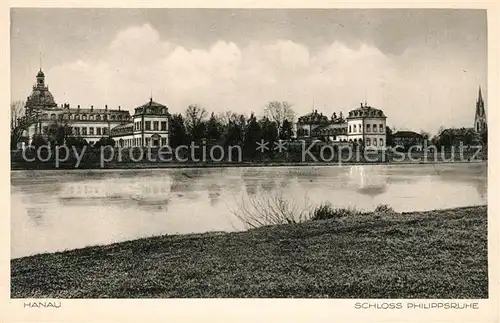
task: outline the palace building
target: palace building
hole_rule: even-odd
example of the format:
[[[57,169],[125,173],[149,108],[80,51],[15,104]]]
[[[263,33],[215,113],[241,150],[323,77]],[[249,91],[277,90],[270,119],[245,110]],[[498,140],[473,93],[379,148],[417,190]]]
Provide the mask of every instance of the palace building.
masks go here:
[[[297,127],[297,138],[315,138],[338,143],[345,142],[362,145],[368,147],[378,149],[384,149],[386,146],[386,117],[382,110],[371,107],[366,104],[350,111],[346,119],[341,112],[337,118],[336,112],[329,118],[316,110],[309,114],[298,118]]]
[[[82,138],[92,145],[104,137],[111,137],[121,146],[159,146],[168,144],[168,107],[151,100],[140,107],[136,108],[133,116],[126,110],[122,110],[120,106],[116,109],[111,109],[106,105],[102,108],[95,108],[91,105],[89,108],[73,107],[66,103],[58,106],[53,96],[45,83],[45,75],[41,68],[36,77],[36,83],[33,87],[32,92],[27,98],[25,106],[25,115],[17,119],[15,123],[17,128],[21,131],[20,137],[26,138],[30,145],[33,135],[40,134],[47,137],[50,127],[57,126],[63,126],[70,136]]]
[[[371,107],[366,104],[360,104],[360,107],[349,112],[347,119],[347,128],[348,126],[347,134],[348,140],[368,147],[379,149],[384,149],[386,146],[386,117],[382,110]]]

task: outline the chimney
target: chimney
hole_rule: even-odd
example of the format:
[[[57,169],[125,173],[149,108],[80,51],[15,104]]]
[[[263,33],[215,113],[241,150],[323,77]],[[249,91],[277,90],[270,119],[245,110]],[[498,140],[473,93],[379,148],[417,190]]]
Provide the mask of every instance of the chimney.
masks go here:
[[[90,111],[93,112],[93,105],[91,105]]]
[[[119,105],[118,110],[121,111],[121,106],[120,107]]]
[[[108,108],[108,107],[106,103],[105,108],[106,112]]]

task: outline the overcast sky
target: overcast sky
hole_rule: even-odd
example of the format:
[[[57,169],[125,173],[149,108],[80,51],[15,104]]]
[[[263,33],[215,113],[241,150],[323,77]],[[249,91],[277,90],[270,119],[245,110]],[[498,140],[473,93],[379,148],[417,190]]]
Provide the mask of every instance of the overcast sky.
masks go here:
[[[23,9],[11,10],[11,50],[12,100],[26,100],[40,65],[38,53],[42,52],[42,65],[49,88],[58,104],[66,102],[72,105],[121,107],[130,110],[148,100],[151,92],[154,100],[168,106],[171,113],[182,112],[190,104],[194,103],[216,112],[231,110],[235,112],[260,114],[269,100],[285,100],[291,102],[298,115],[310,112],[314,108],[328,115],[340,111],[346,113],[367,98],[368,104],[383,109],[388,117],[388,125],[403,129],[436,131],[440,125],[469,127],[473,125],[475,104],[479,85],[483,90],[483,98],[487,96],[487,33],[486,10],[430,10],[288,9],[144,9]]]

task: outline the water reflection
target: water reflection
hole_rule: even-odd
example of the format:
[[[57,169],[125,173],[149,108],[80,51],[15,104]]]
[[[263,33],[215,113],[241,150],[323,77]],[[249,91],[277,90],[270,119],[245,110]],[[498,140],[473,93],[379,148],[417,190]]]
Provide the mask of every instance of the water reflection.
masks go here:
[[[280,194],[292,201],[307,200],[312,204],[328,201],[339,207],[354,206],[359,209],[372,210],[377,204],[388,204],[398,211],[423,210],[482,204],[487,203],[487,169],[485,164],[466,165],[359,166],[329,167],[253,168],[144,170],[136,171],[102,171],[12,172],[11,180],[12,222],[12,255],[16,257],[40,252],[82,247],[87,245],[102,244],[161,234],[236,230],[241,228],[231,212],[243,198],[257,194]]]

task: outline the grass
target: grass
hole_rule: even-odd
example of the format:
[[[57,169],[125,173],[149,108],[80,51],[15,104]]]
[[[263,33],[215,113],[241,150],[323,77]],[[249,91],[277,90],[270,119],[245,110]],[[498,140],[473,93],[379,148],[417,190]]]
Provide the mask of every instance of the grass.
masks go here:
[[[475,299],[488,298],[487,226],[487,206],[479,206],[444,210],[396,214],[389,211],[378,217],[375,213],[357,214],[325,220],[262,227],[244,232],[177,236],[163,236],[57,253],[39,255],[11,260],[11,298],[164,298],[232,297],[369,298],[466,298]]]

